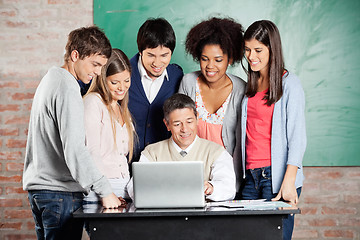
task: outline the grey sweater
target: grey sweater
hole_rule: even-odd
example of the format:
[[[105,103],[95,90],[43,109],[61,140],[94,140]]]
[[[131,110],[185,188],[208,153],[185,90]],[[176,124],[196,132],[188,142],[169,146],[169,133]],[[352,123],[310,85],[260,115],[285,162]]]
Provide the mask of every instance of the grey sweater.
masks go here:
[[[233,155],[234,150],[235,146],[235,135],[237,120],[240,115],[240,108],[241,102],[244,96],[245,86],[246,88],[246,83],[240,78],[231,74],[227,73],[227,75],[233,83],[233,88],[231,94],[230,100],[227,108],[223,122],[222,134],[222,138],[225,148],[230,155]],[[201,73],[200,71],[195,71],[197,72],[192,72],[185,75],[180,83],[179,92],[187,95],[195,101],[196,93],[196,80]]]
[[[102,197],[106,196],[112,192],[110,185],[105,177],[97,169],[85,144],[84,117],[83,101],[80,92],[80,88],[76,80],[67,70],[57,67],[52,67],[42,79],[36,91],[33,101],[30,119],[23,176],[23,190],[47,190],[73,192],[82,192],[86,193],[91,189]]]

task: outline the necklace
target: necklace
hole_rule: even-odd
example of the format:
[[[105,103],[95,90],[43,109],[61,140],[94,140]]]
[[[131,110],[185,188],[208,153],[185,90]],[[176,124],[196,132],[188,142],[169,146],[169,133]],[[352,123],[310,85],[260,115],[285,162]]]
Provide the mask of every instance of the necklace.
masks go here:
[[[115,120],[121,124],[122,124],[121,106],[120,106],[118,102],[117,101],[115,106],[111,105],[111,107],[114,113]]]

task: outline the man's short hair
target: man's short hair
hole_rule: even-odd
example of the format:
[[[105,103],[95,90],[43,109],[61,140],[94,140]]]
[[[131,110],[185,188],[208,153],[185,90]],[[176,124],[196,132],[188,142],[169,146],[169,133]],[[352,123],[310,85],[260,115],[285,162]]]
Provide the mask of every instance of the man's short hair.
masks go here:
[[[164,117],[167,123],[168,121],[169,123],[169,117],[170,113],[174,111],[174,110],[188,108],[193,110],[195,117],[197,117],[197,112],[195,103],[189,96],[179,93],[175,93],[175,94],[167,99],[164,103],[163,107]]]
[[[169,48],[173,52],[175,48],[176,43],[176,39],[174,31],[172,27],[168,21],[163,18],[150,18],[146,21],[145,21],[138,31],[137,40],[138,49],[141,54],[144,49],[150,48],[155,48],[159,46],[163,46]]]
[[[69,61],[70,57],[72,51],[77,50],[79,53],[79,59],[83,59],[92,55],[97,54],[102,55],[108,58],[111,56],[111,50],[112,50],[110,42],[103,31],[96,26],[92,26],[90,27],[84,27],[76,29],[71,32],[68,37],[68,41],[65,48],[66,52],[64,58],[65,62]]]

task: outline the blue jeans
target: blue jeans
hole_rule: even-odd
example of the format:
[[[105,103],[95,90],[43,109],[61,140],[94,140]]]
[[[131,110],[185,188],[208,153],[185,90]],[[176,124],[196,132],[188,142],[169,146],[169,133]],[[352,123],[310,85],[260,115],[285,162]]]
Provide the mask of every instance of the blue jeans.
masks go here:
[[[83,194],[78,192],[65,192],[45,190],[36,190],[34,191],[29,191],[28,196],[35,222],[35,228],[38,239],[64,239],[68,240],[73,239],[82,239],[83,222],[82,220],[73,218],[71,214],[82,206]]]
[[[254,169],[246,170],[245,180],[245,184],[242,193],[242,199],[250,200],[253,199],[265,199],[269,201],[277,195],[272,193],[271,166],[267,167],[259,168]],[[288,217],[283,220],[283,240],[291,240],[294,224],[294,215],[288,215]],[[301,187],[296,189],[299,197],[301,192]]]

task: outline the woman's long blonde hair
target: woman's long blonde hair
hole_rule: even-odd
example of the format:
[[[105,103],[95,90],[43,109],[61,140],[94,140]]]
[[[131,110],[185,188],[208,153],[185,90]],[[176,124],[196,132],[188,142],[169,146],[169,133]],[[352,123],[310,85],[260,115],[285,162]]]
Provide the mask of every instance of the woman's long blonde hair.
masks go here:
[[[114,143],[116,147],[116,138],[115,115],[114,111],[111,106],[111,102],[113,101],[111,93],[108,87],[106,78],[115,74],[120,73],[126,70],[131,74],[131,67],[130,62],[128,58],[122,50],[114,48],[109,59],[108,60],[107,64],[103,66],[100,77],[99,75],[92,83],[87,93],[88,94],[92,92],[98,93],[101,97],[108,110],[110,115],[113,132]],[[134,143],[137,137],[134,127],[132,119],[131,114],[128,108],[129,97],[129,93],[128,91],[122,101],[118,101],[120,105],[121,115],[126,125],[127,130],[129,137],[129,160],[130,162],[133,156],[134,147]]]

